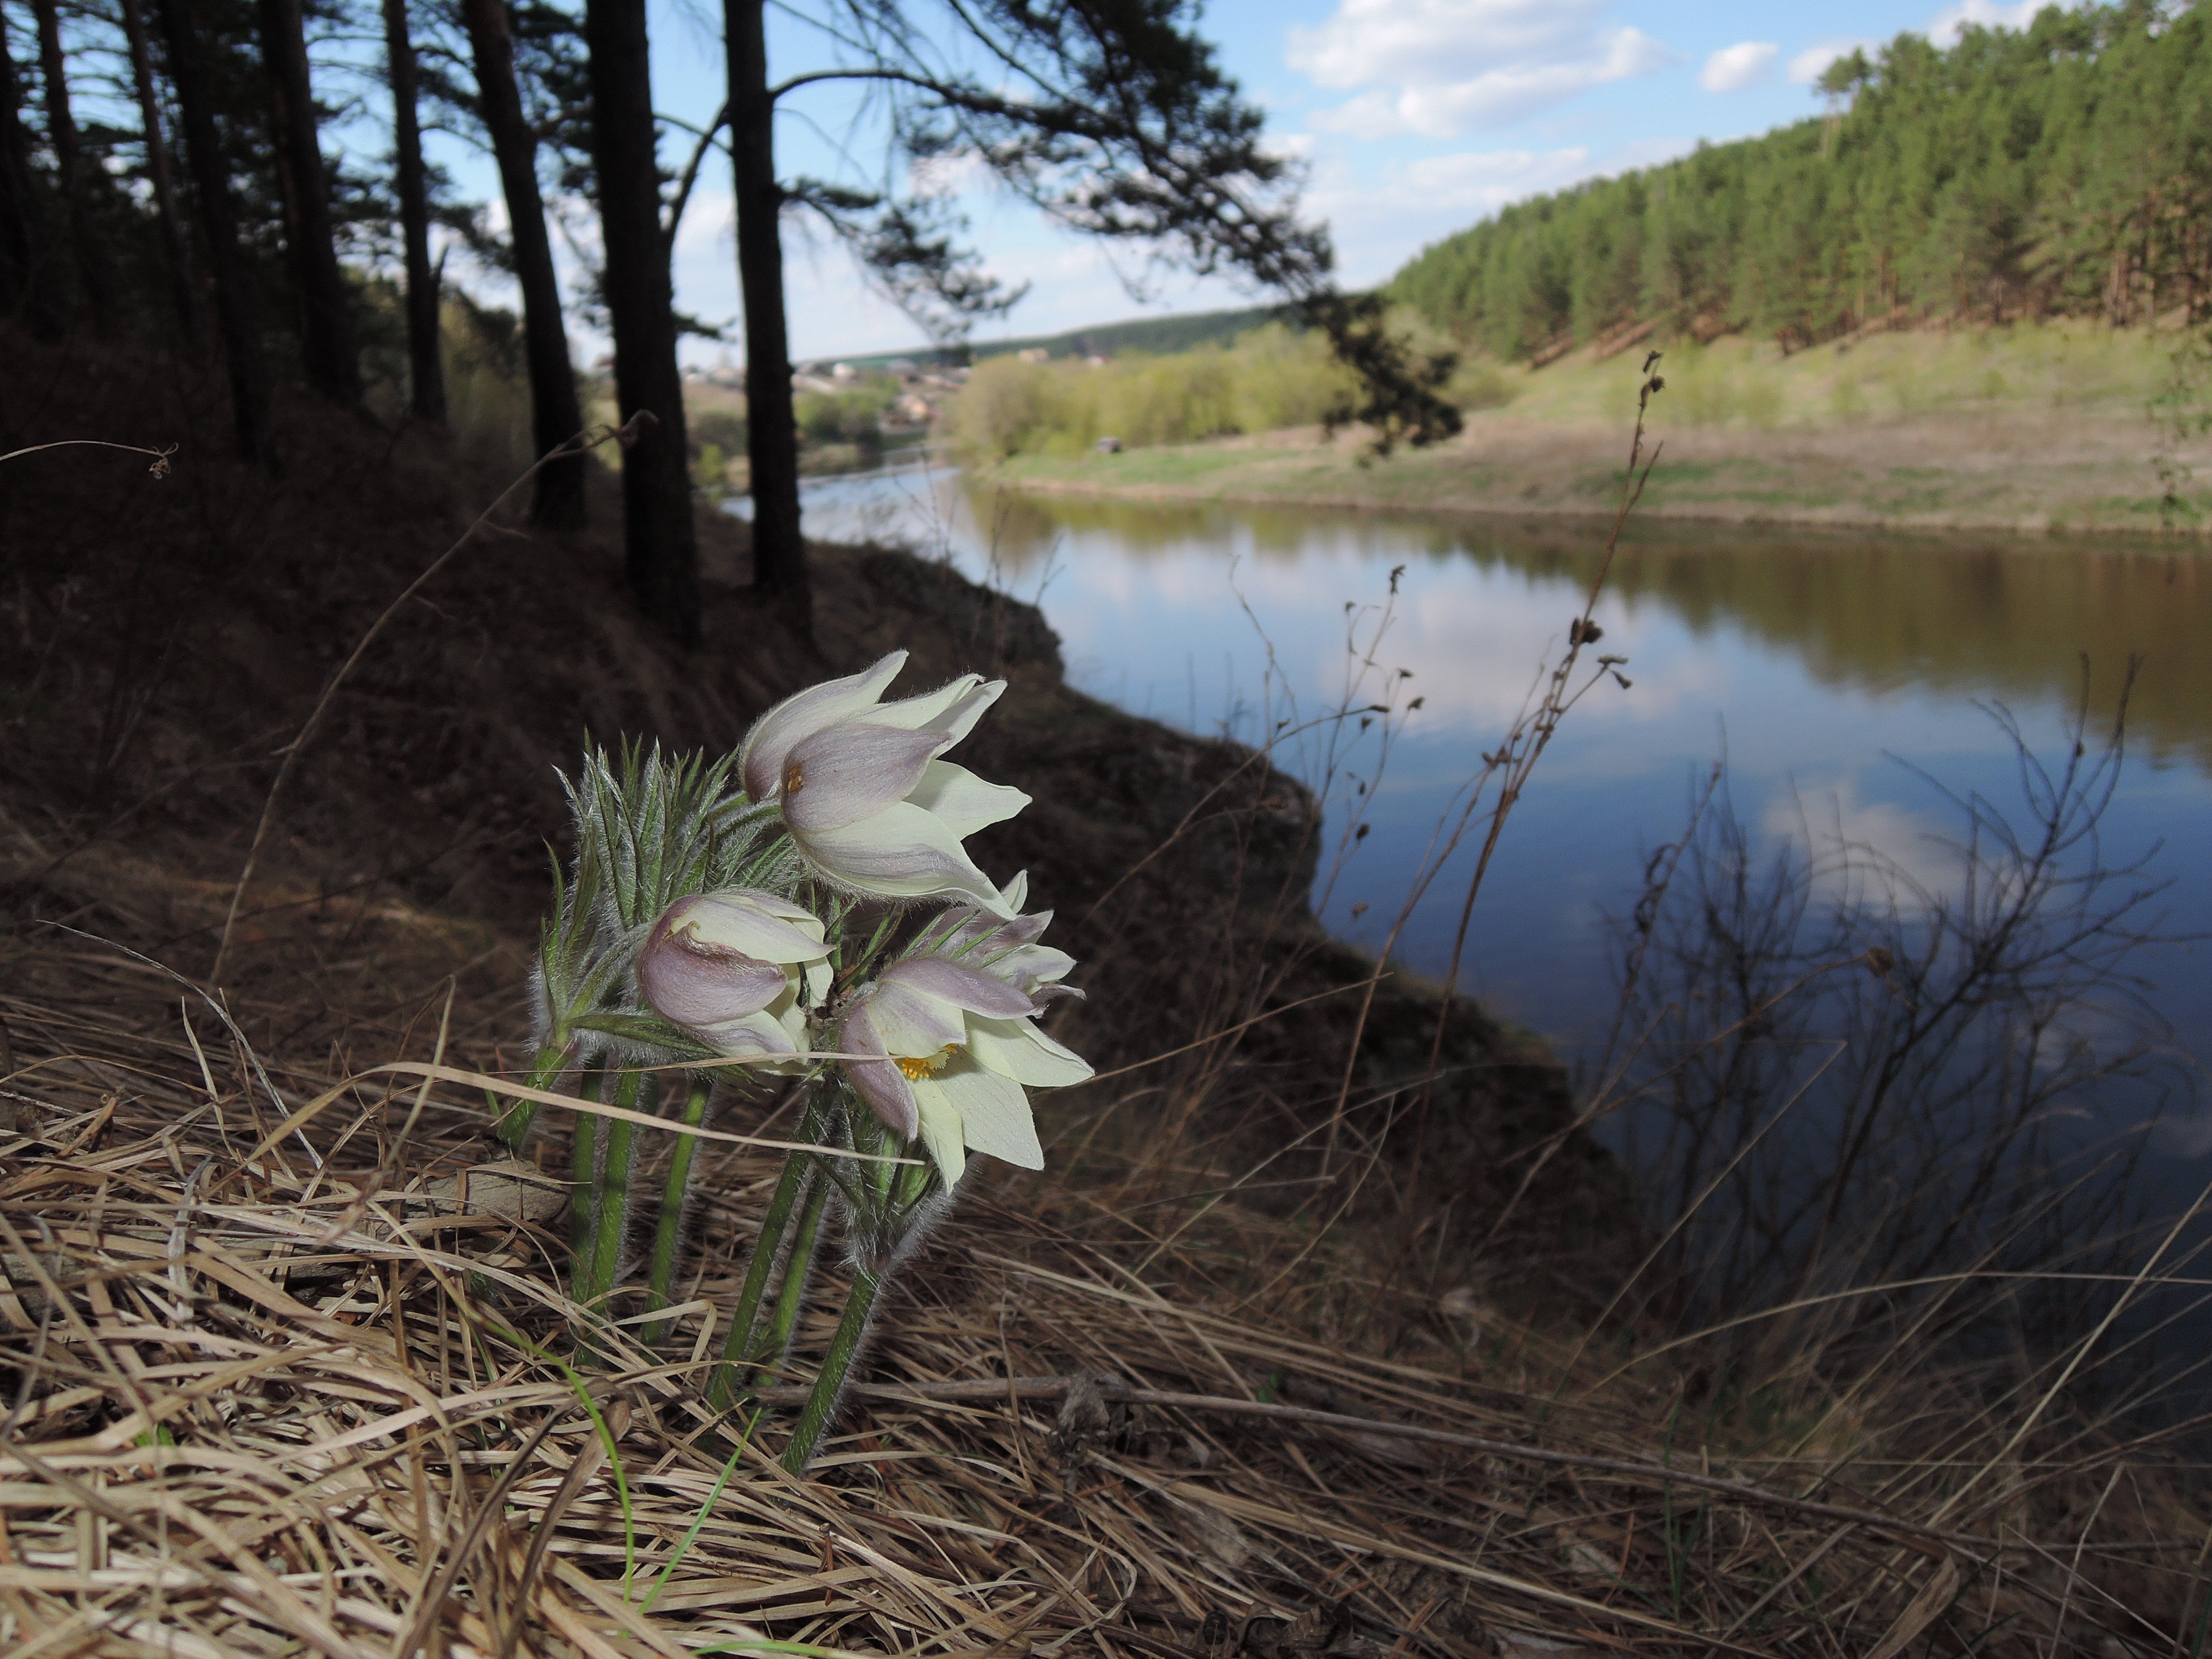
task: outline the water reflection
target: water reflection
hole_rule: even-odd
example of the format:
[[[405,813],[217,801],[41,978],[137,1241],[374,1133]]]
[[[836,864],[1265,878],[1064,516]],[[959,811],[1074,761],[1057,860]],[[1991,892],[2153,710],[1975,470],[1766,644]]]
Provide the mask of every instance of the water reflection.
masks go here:
[[[2163,842],[2170,915],[2183,931],[2212,919],[2212,568],[2197,553],[1990,538],[1942,540],[1644,525],[1633,532],[1597,615],[1633,686],[1600,688],[1568,720],[1513,825],[1477,910],[1466,977],[1491,1006],[1574,1048],[1601,1025],[1614,1001],[1602,921],[1628,902],[1644,850],[1676,832],[1695,781],[1724,752],[1735,811],[1759,835],[1875,848],[1932,885],[1946,879],[1957,814],[1930,781],[2009,806],[2020,798],[2014,753],[1980,702],[2008,705],[2032,744],[2054,753],[2088,673],[2092,708],[2108,717],[2133,661],[2140,664],[2130,710],[2132,757],[2104,826],[2106,857],[2124,861]],[[1072,679],[1094,694],[1187,728],[1260,739],[1288,709],[1318,710],[1343,695],[1347,631],[1370,622],[1401,565],[1397,616],[1378,653],[1383,665],[1407,669],[1425,701],[1375,788],[1371,834],[1328,896],[1324,919],[1352,939],[1379,943],[1442,811],[1528,696],[1590,577],[1601,526],[1427,520],[1348,513],[1043,499],[966,487],[951,472],[829,481],[808,493],[811,533],[901,539],[1040,603],[1064,641]],[[2200,950],[2163,955],[2155,1000],[2197,1061],[2212,1049],[2212,975]],[[1441,971],[1458,914],[1455,870],[1407,926],[1398,955],[1416,970]],[[2179,1125],[2176,1147],[2202,1156],[2212,1133]]]

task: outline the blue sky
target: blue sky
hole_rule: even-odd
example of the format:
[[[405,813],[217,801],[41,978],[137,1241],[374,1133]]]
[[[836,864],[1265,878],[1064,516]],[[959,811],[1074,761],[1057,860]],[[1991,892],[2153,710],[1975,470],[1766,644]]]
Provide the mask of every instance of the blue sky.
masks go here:
[[[1745,137],[1818,111],[1809,82],[1837,51],[1912,30],[1948,41],[1963,21],[2022,26],[2037,0],[1816,0],[1757,5],[1746,0],[1212,0],[1200,24],[1230,71],[1268,112],[1270,137],[1310,168],[1306,208],[1333,228],[1345,281],[1358,286],[1382,279],[1419,247],[1525,195],[1680,155],[1698,142]],[[1028,296],[993,334],[1031,334],[1140,314],[1243,302],[1226,282],[1195,283],[1044,224],[1030,210],[980,188],[964,193],[974,241],[996,274],[1030,284]],[[866,290],[835,245],[791,234],[788,270],[794,353],[810,357],[899,349],[922,337],[893,307]],[[654,0],[656,106],[682,119],[703,122],[720,102],[720,49],[711,0]],[[726,168],[710,162],[678,239],[678,304],[717,322],[738,313]],[[787,172],[827,176],[882,164],[864,140],[869,124],[847,89],[827,87],[802,93],[779,124],[779,160]],[[775,18],[771,70],[778,77],[823,63],[819,46],[787,17]],[[465,191],[486,198],[496,191],[488,163],[453,152],[445,158]],[[694,340],[686,357],[710,362],[718,348]],[[672,132],[668,155],[678,162],[690,140]],[[1129,277],[1144,279],[1143,298],[1129,294]]]

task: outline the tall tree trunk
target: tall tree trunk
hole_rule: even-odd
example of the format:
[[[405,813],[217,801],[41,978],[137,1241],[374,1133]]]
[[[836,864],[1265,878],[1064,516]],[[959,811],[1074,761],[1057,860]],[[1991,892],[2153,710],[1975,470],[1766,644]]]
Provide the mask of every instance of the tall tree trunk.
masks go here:
[[[443,425],[447,411],[441,352],[439,283],[429,257],[427,183],[419,125],[416,60],[408,31],[406,0],[383,0],[389,84],[393,103],[397,185],[404,237],[406,276],[406,310],[410,368],[410,408],[417,419]]]
[[[121,8],[146,145],[149,178],[154,191],[159,222],[181,331],[186,342],[197,343],[202,331],[199,295],[171,168],[149,43],[140,0],[121,0]]]
[[[0,312],[23,316],[35,338],[52,338],[60,331],[61,313],[50,245],[46,236],[30,161],[31,140],[21,120],[21,89],[3,30],[0,27]]]
[[[259,25],[264,63],[271,79],[277,169],[285,202],[290,262],[299,294],[304,364],[310,386],[325,396],[344,405],[358,404],[362,394],[362,377],[347,290],[337,255],[327,180],[320,152],[301,0],[259,0]]]
[[[738,222],[738,263],[746,337],[746,386],[756,591],[787,604],[805,620],[811,599],[799,518],[797,444],[779,220],[785,197],[776,179],[774,153],[774,100],[769,90],[763,0],[726,0],[725,11],[734,189]]]
[[[644,613],[679,641],[693,645],[700,634],[697,556],[682,384],[678,363],[669,240],[663,231],[645,0],[588,0],[585,21],[593,111],[592,130],[603,231],[605,295],[613,333],[618,407],[623,422],[644,410],[653,420],[623,456],[625,564],[632,591]]]
[[[57,0],[31,0],[39,38],[49,144],[55,155],[58,179],[64,204],[80,292],[96,327],[105,330],[112,314],[112,291],[106,252],[94,225],[88,179],[70,106],[65,56],[61,40]]]
[[[241,458],[263,467],[273,467],[275,459],[269,422],[267,392],[259,337],[238,236],[236,216],[202,46],[189,0],[157,0],[158,13],[184,135],[186,163],[193,185],[231,387],[236,441]]]
[[[540,457],[578,434],[583,424],[562,314],[558,286],[535,167],[538,143],[521,106],[504,0],[462,0],[463,15],[471,40],[479,89],[480,113],[492,141],[508,210],[512,249],[524,303],[525,343],[531,386],[535,445]],[[558,462],[538,474],[532,514],[534,522],[549,529],[580,527],[585,520],[584,472],[580,459]]]

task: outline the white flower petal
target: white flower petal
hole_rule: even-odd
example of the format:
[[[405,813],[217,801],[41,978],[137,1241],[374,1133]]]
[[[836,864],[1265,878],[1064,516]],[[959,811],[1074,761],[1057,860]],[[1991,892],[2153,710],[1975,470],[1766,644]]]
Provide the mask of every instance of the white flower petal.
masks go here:
[[[803,1023],[798,1034],[793,1034],[775,1012],[764,1009],[741,1018],[697,1028],[700,1036],[724,1057],[740,1060],[756,1056],[790,1055],[800,1051],[804,1033]]]
[[[814,734],[791,750],[784,775],[783,817],[795,835],[837,829],[871,816],[908,796],[924,781],[939,743],[934,735],[848,721]]]
[[[933,1080],[958,1113],[963,1141],[969,1149],[1025,1169],[1042,1170],[1045,1164],[1025,1092],[1018,1084],[987,1070],[968,1059],[956,1060]]]
[[[773,798],[781,783],[789,750],[805,738],[836,722],[873,709],[908,657],[902,648],[889,654],[860,674],[813,686],[779,702],[761,716],[748,733],[740,752],[739,769],[744,790],[757,801]]]
[[[939,1169],[944,1186],[949,1192],[963,1176],[965,1164],[961,1116],[941,1088],[926,1079],[915,1084],[915,1093],[918,1107],[920,1135],[929,1155]]]
[[[1002,891],[1009,905],[1018,914],[1026,907],[1029,879],[1027,871],[1024,869],[1016,872],[1014,876],[1003,885]],[[1045,913],[1039,924],[1049,920],[1050,913]]]
[[[1005,681],[983,682],[979,675],[966,674],[934,691],[872,709],[863,717],[870,723],[934,732],[940,737],[939,752],[964,738],[980,718],[1006,689]]]
[[[889,1054],[913,1059],[933,1058],[945,1049],[961,1044],[966,1037],[966,1024],[960,1009],[937,998],[884,980],[871,989],[866,1000],[868,1023]]]
[[[771,895],[739,888],[681,898],[670,907],[665,923],[672,930],[698,943],[733,951],[760,961],[784,963],[808,962],[825,957],[823,923],[802,908]]]
[[[967,1048],[981,1066],[1021,1085],[1034,1087],[1063,1086],[1083,1081],[1095,1074],[1089,1064],[1024,1018],[1002,1019],[969,1018]]]
[[[1055,983],[1075,967],[1074,958],[1057,948],[1034,945],[1020,945],[1000,956],[988,959],[987,966],[994,972],[1025,986]]]
[[[808,965],[805,970],[805,1004],[807,1008],[818,1009],[827,999],[834,985],[835,971],[825,959]]]
[[[1002,919],[1012,919],[994,884],[968,857],[957,837],[930,813],[902,801],[855,823],[833,830],[793,836],[794,843],[806,860],[830,880],[862,892],[890,898],[917,898],[957,893]]]
[[[1018,788],[987,782],[965,769],[946,762],[933,760],[925,769],[918,783],[905,793],[907,799],[935,815],[963,839],[989,825],[1012,818],[1030,804],[1031,798]],[[1019,901],[1010,896],[1007,903],[1018,911]]]

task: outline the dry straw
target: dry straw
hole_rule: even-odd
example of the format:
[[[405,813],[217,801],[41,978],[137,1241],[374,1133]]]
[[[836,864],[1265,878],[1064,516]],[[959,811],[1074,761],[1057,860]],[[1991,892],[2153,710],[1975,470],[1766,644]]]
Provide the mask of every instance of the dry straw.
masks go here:
[[[708,1244],[660,1354],[603,1338],[591,1373],[563,1363],[581,1314],[559,1290],[556,1186],[489,1159],[488,1109],[440,1076],[467,1066],[448,1039],[485,1013],[442,999],[419,1025],[413,1075],[359,1075],[301,1133],[275,1133],[340,1079],[248,1051],[236,1030],[156,969],[96,943],[52,932],[11,948],[0,1008],[10,1036],[0,1181],[11,1393],[0,1438],[0,1615],[12,1652],[582,1655],[770,1652],[1446,1655],[1588,1649],[1773,1653],[2075,1650],[2111,1636],[2135,1652],[2171,1652],[2201,1539],[2133,1453],[2049,1437],[2009,1451],[1995,1500],[1947,1504],[1977,1474],[1971,1445],[1932,1463],[1899,1459],[1910,1434],[1876,1426],[1784,1461],[1691,1444],[1677,1388],[1583,1396],[1551,1340],[1488,1313],[1480,1341],[1396,1358],[1329,1350],[1292,1321],[1212,1312],[1195,1291],[1303,1248],[1258,1218],[1223,1213],[1164,1253],[1105,1189],[1071,1197],[1044,1182],[974,1205],[969,1224],[903,1280],[855,1401],[809,1481],[787,1477],[738,1419],[709,1413],[695,1386],[775,1164],[756,1148],[709,1148]],[[801,1392],[802,1376],[763,1395],[770,1413]],[[800,1353],[819,1352],[827,1319],[801,1332]]]

